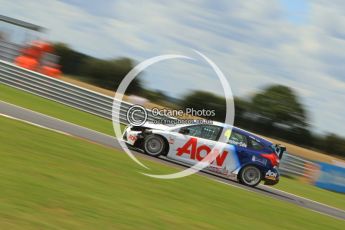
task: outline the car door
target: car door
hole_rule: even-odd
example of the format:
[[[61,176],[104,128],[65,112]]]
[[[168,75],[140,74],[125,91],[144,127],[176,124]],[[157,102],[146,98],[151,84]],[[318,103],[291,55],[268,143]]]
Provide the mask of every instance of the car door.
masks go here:
[[[183,134],[179,132],[181,130],[177,130],[172,136],[174,144],[170,144],[170,150],[168,154],[168,157],[191,164],[194,164],[200,161],[210,152],[217,142],[217,141],[222,130],[222,127],[214,125],[193,125],[191,126],[183,127],[184,130],[188,129],[188,134]]]
[[[227,143],[235,147],[238,163],[240,165],[244,163],[247,160],[248,156],[248,137],[244,134],[238,131],[234,130],[233,130],[230,137]]]

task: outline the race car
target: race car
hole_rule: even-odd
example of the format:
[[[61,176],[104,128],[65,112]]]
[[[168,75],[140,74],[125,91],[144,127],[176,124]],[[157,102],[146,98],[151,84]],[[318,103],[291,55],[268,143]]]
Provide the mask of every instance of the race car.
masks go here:
[[[201,161],[217,147],[217,156],[210,162],[206,165],[205,170],[211,171],[231,179],[236,180],[245,185],[255,187],[263,180],[266,185],[273,185],[279,183],[279,170],[278,172],[279,161],[286,150],[284,146],[275,145],[269,141],[242,129],[217,122],[210,124],[204,124],[182,125],[171,127],[163,125],[150,124],[142,126],[129,126],[124,130],[123,139],[129,147],[141,150],[151,156],[157,157],[163,155],[167,157],[190,165],[194,165]],[[223,139],[218,137],[225,134],[227,138]],[[224,140],[219,144],[220,139]]]

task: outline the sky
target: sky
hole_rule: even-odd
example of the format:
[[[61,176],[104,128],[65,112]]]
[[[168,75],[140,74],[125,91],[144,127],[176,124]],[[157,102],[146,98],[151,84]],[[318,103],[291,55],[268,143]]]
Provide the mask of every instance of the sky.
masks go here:
[[[79,51],[101,58],[130,57],[139,62],[158,55],[169,54],[179,54],[193,57],[197,61],[171,60],[151,66],[145,71],[144,80],[149,87],[166,91],[171,95],[182,95],[191,90],[200,89],[222,94],[222,88],[217,78],[211,69],[193,50],[199,51],[212,60],[221,69],[231,85],[233,95],[247,97],[271,84],[281,84],[294,88],[308,111],[313,129],[319,133],[332,132],[345,136],[345,17],[345,0],[253,0],[243,1],[239,0],[209,1],[204,0],[164,1],[105,0],[97,1],[72,0],[28,1],[23,0],[9,1],[0,0],[0,14],[27,21],[48,28],[48,32],[42,36],[48,40],[65,42]]]

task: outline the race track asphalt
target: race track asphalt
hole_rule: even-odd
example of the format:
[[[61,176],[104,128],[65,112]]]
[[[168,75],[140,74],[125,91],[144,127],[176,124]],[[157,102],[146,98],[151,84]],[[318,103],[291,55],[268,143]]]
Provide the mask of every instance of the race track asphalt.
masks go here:
[[[0,102],[0,115],[2,114],[8,116],[44,127],[68,134],[80,138],[88,140],[95,143],[118,149],[121,148],[116,138],[112,136],[108,135],[86,128],[64,121],[42,114],[20,107],[1,101]],[[301,207],[305,208],[340,219],[345,220],[345,211],[308,199],[298,196],[264,185],[260,185],[256,188],[251,188],[212,173],[203,171],[198,173],[213,180],[243,189],[247,190],[277,199],[295,204]],[[134,152],[134,154],[140,154],[145,158],[176,167],[186,168],[186,165],[180,163],[166,158],[154,158],[138,152]]]

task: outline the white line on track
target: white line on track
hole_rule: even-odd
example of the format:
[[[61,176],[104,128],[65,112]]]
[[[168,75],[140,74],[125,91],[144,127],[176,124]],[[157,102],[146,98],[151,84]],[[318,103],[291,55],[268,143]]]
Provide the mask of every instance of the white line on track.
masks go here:
[[[113,138],[115,138],[114,136],[97,131],[74,123],[57,118],[41,113],[40,113],[36,111],[12,104],[4,101],[0,100],[1,103],[7,104],[14,107],[20,108],[20,109],[28,111],[35,114],[46,117],[50,119],[53,119],[66,123],[76,126],[78,126],[91,131],[94,132]],[[51,129],[49,128],[44,126],[38,125],[40,124],[32,123],[35,124],[36,126],[40,126],[47,129]],[[32,122],[28,122],[25,120],[15,118],[13,119],[21,120],[28,123],[30,123]],[[50,130],[59,132],[64,133],[64,132],[57,130],[52,129]],[[72,136],[72,135],[67,133],[67,135]],[[6,114],[5,116],[7,116]]]
[[[270,187],[268,188],[284,193],[288,194],[292,196],[298,197],[302,199],[308,200],[308,201],[312,202],[329,207],[330,208],[337,209],[335,210],[344,211],[342,210],[328,205],[315,201],[290,193],[277,189]],[[252,190],[246,189],[245,187],[235,186],[237,185],[227,183],[223,181],[218,180],[211,178],[209,178],[213,181],[226,185],[238,188],[246,191],[253,192]],[[339,218],[323,212],[317,211],[303,206],[299,206],[301,207],[308,210],[313,211],[313,212],[328,216],[332,218],[337,218],[335,219],[344,220],[341,218]],[[261,185],[267,187],[269,186]],[[266,196],[268,195],[264,194],[262,194]],[[270,197],[269,195],[268,197]]]
[[[292,193],[287,192],[282,190],[277,189],[273,187],[271,187],[264,185],[259,185],[261,186],[268,187],[272,190],[274,190],[278,191],[282,193],[289,194],[290,196],[294,196],[299,198],[307,200],[307,201],[315,203],[321,205],[334,209],[336,209],[336,210],[344,212],[344,210],[338,208],[322,203],[306,198],[298,195],[296,195]]]
[[[59,133],[64,135],[71,136],[73,136],[68,133],[64,132],[54,129],[49,128],[38,124],[34,123],[21,119],[17,118],[4,114],[0,113],[0,117],[1,116],[11,119],[18,121],[34,126],[42,128],[48,130]]]

